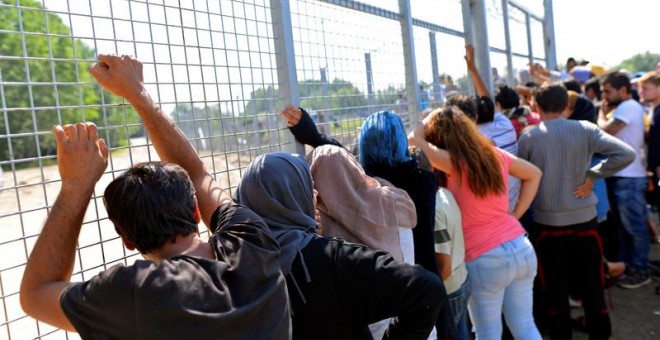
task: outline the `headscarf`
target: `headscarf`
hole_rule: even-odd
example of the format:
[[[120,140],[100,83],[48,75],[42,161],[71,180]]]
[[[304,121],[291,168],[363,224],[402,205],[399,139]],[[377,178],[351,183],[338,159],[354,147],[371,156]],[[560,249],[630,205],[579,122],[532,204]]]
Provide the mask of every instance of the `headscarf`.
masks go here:
[[[317,224],[314,218],[313,185],[309,168],[301,156],[280,152],[258,156],[247,167],[241,181],[234,193],[234,198],[237,203],[244,205],[262,217],[271,230],[280,245],[281,251],[279,260],[281,265],[283,274],[288,276],[292,264],[298,252],[304,248],[313,238],[317,237],[316,230]]]
[[[387,251],[400,261],[404,260],[399,239],[399,227],[413,228],[417,222],[415,205],[404,190],[391,186],[383,186],[374,178],[367,176],[355,157],[343,148],[332,145],[317,147],[308,157],[315,188],[318,192],[317,201],[317,209],[320,213],[322,229],[324,236],[337,237],[350,241],[364,244],[374,249]]]
[[[360,131],[359,142],[360,149],[359,156],[360,162],[368,174],[372,175],[370,168],[377,166],[381,167],[385,165],[393,167],[401,163],[406,163],[412,160],[408,152],[408,145],[407,138],[401,118],[394,113],[387,111],[380,111],[369,116],[364,122]]]

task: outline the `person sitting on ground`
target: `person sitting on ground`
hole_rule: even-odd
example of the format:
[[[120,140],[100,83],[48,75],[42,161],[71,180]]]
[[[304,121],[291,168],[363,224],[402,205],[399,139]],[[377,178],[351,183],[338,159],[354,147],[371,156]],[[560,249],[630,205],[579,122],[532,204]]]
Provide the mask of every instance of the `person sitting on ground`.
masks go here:
[[[96,126],[89,123],[54,127],[62,187],[27,263],[21,287],[21,305],[29,316],[66,330],[79,332],[83,339],[131,339],[142,338],[175,339],[215,339],[221,337],[240,339],[290,339],[291,330],[286,285],[278,262],[280,247],[264,221],[252,211],[235,203],[213,178],[189,142],[168,116],[151,100],[143,85],[141,63],[129,57],[99,55],[99,62],[92,67],[91,73],[106,90],[129,101],[140,115],[163,162],[152,162],[135,165],[112,181],[106,189],[103,198],[109,218],[127,249],[139,251],[145,259],[128,266],[117,264],[84,282],[71,283],[76,243],[94,187],[107,166],[108,148],[98,136]],[[207,243],[199,238],[197,227],[201,219],[214,234]]]
[[[492,145],[488,139],[479,133],[474,122],[453,105],[434,111],[409,134],[411,142],[427,156],[433,167],[447,173],[447,187],[454,196],[460,208],[465,244],[465,259],[471,283],[472,294],[468,303],[470,316],[478,339],[499,339],[502,335],[502,311],[514,337],[520,339],[542,339],[532,317],[532,285],[537,268],[536,256],[523,228],[518,220],[530,206],[541,178],[541,171],[531,164]],[[518,203],[511,213],[508,209],[507,183],[509,174],[519,177],[522,181]]]
[[[248,166],[234,194],[236,201],[252,209],[264,219],[281,245],[280,264],[287,281],[290,301],[293,332],[293,339],[372,339],[367,325],[387,318],[394,317],[383,339],[426,339],[431,331],[441,309],[447,309],[445,288],[439,278],[420,267],[397,261],[390,254],[336,238],[323,237],[316,233],[317,224],[314,211],[314,188],[309,168],[302,156],[281,152],[257,156]]]

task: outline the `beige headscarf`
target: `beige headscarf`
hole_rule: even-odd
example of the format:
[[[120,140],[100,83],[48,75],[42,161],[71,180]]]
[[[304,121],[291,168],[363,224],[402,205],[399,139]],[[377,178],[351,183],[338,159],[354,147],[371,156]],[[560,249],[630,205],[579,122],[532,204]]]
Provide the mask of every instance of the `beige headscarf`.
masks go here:
[[[314,182],[314,187],[318,193],[316,207],[320,214],[323,236],[338,237],[348,241],[364,244],[374,249],[387,251],[400,261],[403,257],[399,240],[399,227],[412,228],[417,224],[417,218],[414,203],[404,190],[391,186],[383,186],[375,179],[367,175],[355,157],[343,148],[331,145],[324,145],[315,149],[307,158]]]

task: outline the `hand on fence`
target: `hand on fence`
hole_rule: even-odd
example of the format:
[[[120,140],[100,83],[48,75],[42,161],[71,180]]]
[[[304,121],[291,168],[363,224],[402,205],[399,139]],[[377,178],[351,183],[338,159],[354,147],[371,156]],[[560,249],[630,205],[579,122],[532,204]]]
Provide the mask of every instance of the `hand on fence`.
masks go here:
[[[142,94],[144,90],[143,81],[143,67],[140,61],[130,56],[106,55],[101,54],[98,57],[99,62],[93,65],[90,70],[91,75],[107,90],[114,95],[127,99]]]
[[[280,110],[280,114],[287,122],[287,127],[291,127],[295,126],[300,122],[302,115],[302,111],[298,107],[291,105],[287,105],[285,109],[281,111]]]
[[[107,166],[108,160],[108,149],[103,139],[99,138],[96,125],[90,122],[86,123],[68,124],[64,126],[58,125],[53,126],[52,130],[56,140],[57,146],[58,167],[63,184],[73,183],[81,190],[89,187],[93,188],[95,184],[100,178]]]

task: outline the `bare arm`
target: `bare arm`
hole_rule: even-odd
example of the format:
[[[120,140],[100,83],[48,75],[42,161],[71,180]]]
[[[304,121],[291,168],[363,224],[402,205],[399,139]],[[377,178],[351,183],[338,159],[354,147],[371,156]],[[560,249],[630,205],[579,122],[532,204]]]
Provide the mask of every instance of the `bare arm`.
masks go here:
[[[521,179],[521,186],[518,201],[514,209],[511,214],[518,219],[527,211],[535,197],[539,186],[542,175],[542,173],[540,169],[531,163],[517,157],[513,156],[513,159],[509,169],[510,175]]]
[[[439,148],[428,142],[424,138],[424,123],[420,121],[414,131],[410,133],[408,137],[410,146],[417,146],[426,156],[433,167],[442,171],[448,174],[452,174],[451,156],[448,151]],[[425,120],[429,118],[428,116]]]
[[[79,123],[75,125],[57,126],[53,128],[57,143],[58,167],[62,180],[62,187],[33,249],[26,266],[20,289],[20,303],[25,312],[36,319],[66,330],[76,331],[62,310],[60,303],[60,296],[65,288],[69,285],[74,265],[76,245],[84,216],[96,183],[107,166],[108,151],[103,140],[98,139],[96,125]]]
[[[466,61],[468,71],[474,82],[476,92],[478,96],[491,97],[488,89],[484,83],[478,71],[474,58],[474,47],[471,45],[466,45],[466,56],[464,57]]]
[[[99,62],[93,66],[90,72],[103,87],[110,92],[127,100],[136,110],[140,116],[157,152],[162,160],[180,165],[187,171],[194,184],[197,198],[202,218],[206,225],[211,228],[210,223],[213,212],[221,205],[232,201],[228,193],[221,189],[191,144],[174,122],[152,99],[143,86],[142,64],[138,60],[127,56],[99,55]]]
[[[600,128],[607,133],[614,136],[622,129],[627,125],[625,123],[612,117],[608,119],[604,110],[600,110],[597,123]]]
[[[435,256],[436,254],[436,260],[439,272],[443,281],[447,280],[450,276],[452,272],[451,263],[451,256],[446,254],[438,253],[436,251]]]

